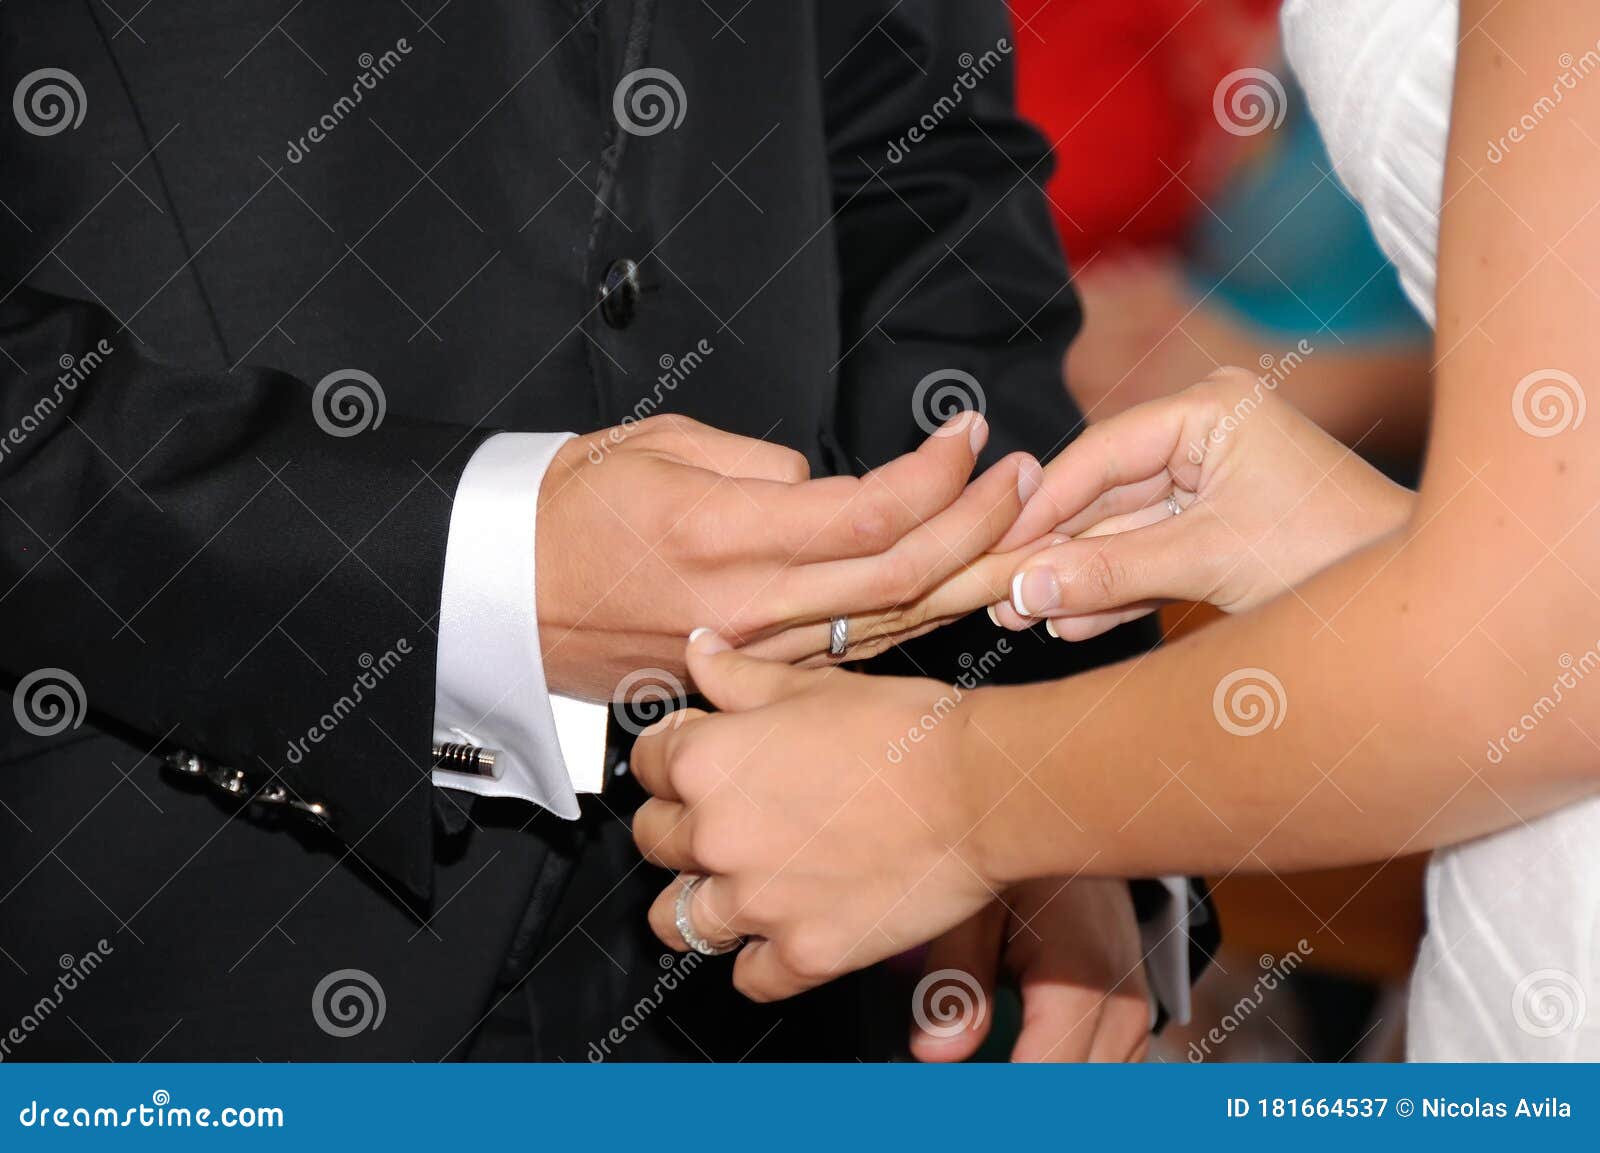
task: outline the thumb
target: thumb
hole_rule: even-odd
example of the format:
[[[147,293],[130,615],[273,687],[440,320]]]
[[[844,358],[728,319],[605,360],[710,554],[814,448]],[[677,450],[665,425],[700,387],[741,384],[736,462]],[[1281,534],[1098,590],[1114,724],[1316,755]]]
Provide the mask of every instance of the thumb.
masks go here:
[[[1012,607],[1023,616],[1040,617],[1076,616],[1135,606],[1149,601],[1172,600],[1205,601],[1215,588],[1214,553],[1205,540],[1208,517],[1196,509],[1178,517],[1170,517],[1149,526],[1107,536],[1081,537],[1034,554],[1015,572],[1011,586]]]
[[[798,692],[812,674],[783,663],[761,659],[732,648],[728,641],[707,628],[698,628],[690,634],[686,651],[687,669],[698,690],[721,711],[743,711],[759,707]]]
[[[927,951],[923,974],[913,997],[913,1023],[910,1042],[912,1055],[922,1062],[957,1062],[967,1060],[979,1049],[990,1032],[993,1016],[996,975],[1003,947],[1007,913],[1005,906],[996,900],[931,943]]]

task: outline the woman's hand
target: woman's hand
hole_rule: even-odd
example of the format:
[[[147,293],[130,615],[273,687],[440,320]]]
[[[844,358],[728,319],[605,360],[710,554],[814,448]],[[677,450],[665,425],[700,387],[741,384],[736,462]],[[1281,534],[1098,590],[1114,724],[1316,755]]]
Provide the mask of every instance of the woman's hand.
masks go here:
[[[1244,370],[1228,368],[1176,395],[1142,404],[1091,427],[1046,469],[1044,483],[996,550],[1003,552],[1053,532],[1073,539],[1030,555],[1013,573],[1010,600],[997,606],[994,614],[1006,628],[1026,628],[1047,617],[1054,636],[1084,640],[1173,600],[1205,601],[1231,613],[1250,608],[1291,588],[1331,563],[1403,526],[1410,512],[1414,494],[1392,483]]]
[[[642,734],[630,757],[633,773],[654,796],[637,811],[633,836],[644,857],[662,866],[708,877],[693,894],[689,910],[695,932],[713,942],[748,937],[734,968],[734,985],[757,1001],[783,998],[931,939],[987,906],[996,892],[969,836],[981,814],[969,788],[970,766],[962,764],[961,731],[966,719],[959,689],[923,679],[860,676],[837,669],[804,670],[751,658],[710,633],[698,632],[686,651],[688,670],[719,715],[684,709]],[[667,945],[686,949],[674,919],[681,882],[673,882],[650,909],[651,925]]]

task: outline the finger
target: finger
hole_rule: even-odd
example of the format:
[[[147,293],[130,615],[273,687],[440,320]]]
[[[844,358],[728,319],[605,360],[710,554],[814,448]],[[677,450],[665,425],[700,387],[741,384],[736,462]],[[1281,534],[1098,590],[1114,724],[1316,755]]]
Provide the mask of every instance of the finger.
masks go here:
[[[991,550],[1018,516],[1031,472],[1036,477],[1038,465],[1028,454],[1016,454],[1002,460],[971,485],[949,508],[914,530],[883,554],[791,569],[784,578],[783,598],[795,618],[865,613],[912,602]]]
[[[685,707],[652,724],[640,733],[629,755],[629,770],[645,789],[654,796],[673,801],[682,801],[672,781],[670,770],[672,752],[684,727],[708,715],[704,710],[694,707]]]
[[[1083,988],[1057,979],[1025,977],[1021,985],[1022,1024],[1010,1058],[1015,1062],[1079,1063],[1089,1059],[1103,1012],[1106,995],[1103,991]]]
[[[730,647],[727,641],[708,629],[697,629],[691,636],[686,651],[687,669],[698,690],[719,709],[726,711],[741,711],[759,707],[797,692],[810,684],[817,672],[796,669],[785,663],[763,660]]]
[[[1141,1062],[1148,1047],[1152,1017],[1152,1010],[1148,995],[1142,987],[1135,992],[1116,991],[1107,999],[1087,1057],[1090,1062]]]
[[[688,808],[681,803],[653,798],[644,802],[636,811],[633,818],[632,831],[635,844],[644,859],[659,866],[677,871],[700,871],[699,863],[694,859],[691,847],[693,824]]]
[[[997,968],[1005,944],[1006,907],[996,901],[934,941],[928,948],[918,999],[914,1004],[910,1044],[912,1056],[923,1062],[954,1062],[968,1059],[979,1049],[991,1029]]]
[[[963,492],[988,433],[988,425],[978,413],[960,414],[925,440],[919,448],[859,477],[824,478],[802,485],[781,486],[755,481],[740,483],[749,499],[738,515],[754,539],[767,539],[793,564],[879,554],[956,500]]]
[[[998,548],[1001,552],[1067,523],[1107,493],[1127,485],[1140,485],[1169,471],[1169,465],[1182,458],[1185,429],[1195,411],[1194,401],[1181,394],[1144,403],[1089,428],[1047,466],[1042,485]]]
[[[1166,518],[1151,526],[1112,536],[1073,540],[1034,555],[1014,575],[1011,591],[1011,605],[1020,616],[1079,616],[1128,608],[1151,600],[1204,600],[1213,588],[1213,562],[1206,538],[1210,520],[1196,514]]]
[[[1116,611],[1079,616],[1047,619],[1046,626],[1048,634],[1058,640],[1076,643],[1091,639],[1121,625],[1147,616],[1167,602],[1146,602],[1138,606]]]
[[[768,1002],[789,998],[820,984],[821,980],[802,978],[785,964],[776,945],[771,940],[752,940],[739,953],[734,964],[733,983],[738,991],[753,1001]]]
[[[705,876],[689,899],[687,912],[692,930],[712,946],[721,946],[735,941],[750,930],[734,927],[741,921],[737,910],[725,908],[727,887],[718,876]],[[648,913],[648,923],[661,941],[680,952],[688,951],[689,947],[677,924],[677,905],[684,885],[697,874],[684,873],[658,895]]]

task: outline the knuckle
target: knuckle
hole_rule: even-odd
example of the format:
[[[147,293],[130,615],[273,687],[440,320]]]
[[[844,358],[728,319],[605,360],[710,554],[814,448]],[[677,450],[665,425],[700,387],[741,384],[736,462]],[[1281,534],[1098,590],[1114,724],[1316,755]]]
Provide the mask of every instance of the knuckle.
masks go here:
[[[1075,575],[1073,583],[1083,595],[1097,605],[1115,603],[1127,581],[1125,567],[1108,549],[1099,549],[1089,555]]]
[[[838,952],[828,934],[824,931],[803,927],[791,934],[778,945],[779,959],[795,976],[806,982],[819,982],[829,977],[836,968],[839,958]]]
[[[899,604],[914,595],[923,577],[906,553],[899,551],[891,551],[884,554],[877,563],[872,582],[873,598],[881,605],[887,606]]]
[[[705,871],[714,875],[723,876],[733,871],[736,865],[735,847],[722,824],[702,810],[690,833],[689,842],[690,852],[695,862]]]
[[[779,459],[779,469],[785,480],[791,483],[801,483],[810,479],[811,473],[809,462],[803,453],[790,449],[783,449]]]

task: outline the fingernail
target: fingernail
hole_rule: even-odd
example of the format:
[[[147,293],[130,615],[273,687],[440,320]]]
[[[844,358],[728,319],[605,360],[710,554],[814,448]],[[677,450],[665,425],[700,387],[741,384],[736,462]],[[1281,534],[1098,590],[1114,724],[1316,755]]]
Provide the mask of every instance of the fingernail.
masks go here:
[[[969,441],[972,452],[975,456],[979,454],[988,440],[989,428],[982,414],[974,411],[969,426]]]
[[[1057,630],[1055,619],[1051,618],[1046,620],[1046,626],[1048,634],[1057,639],[1062,639],[1060,634]]]
[[[1014,578],[1012,588],[1012,602],[1018,613],[1027,616],[1039,616],[1049,610],[1058,606],[1060,593],[1059,583],[1053,570],[1047,567],[1041,567],[1019,572]]]
[[[702,637],[709,635],[711,639],[697,646],[702,653],[711,654],[726,651],[731,648],[730,644],[711,629],[706,627],[695,628],[689,635],[688,640],[689,646],[696,646]]]
[[[996,627],[1000,627],[1001,625],[996,606],[991,604],[985,609],[990,620]]]
[[[1020,463],[1018,477],[1018,494],[1020,503],[1025,506],[1040,487],[1042,482],[1042,467],[1036,459],[1030,457]]]

